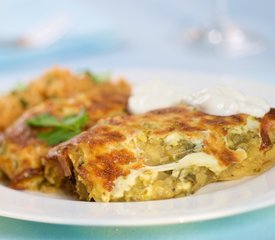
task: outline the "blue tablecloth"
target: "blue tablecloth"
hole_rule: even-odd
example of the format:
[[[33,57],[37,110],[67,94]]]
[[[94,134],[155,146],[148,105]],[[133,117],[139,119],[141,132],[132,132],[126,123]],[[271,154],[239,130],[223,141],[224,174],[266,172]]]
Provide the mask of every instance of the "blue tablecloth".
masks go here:
[[[4,35],[11,37],[23,31],[25,26],[41,18],[45,18],[64,12],[70,16],[71,26],[70,30],[66,36],[54,45],[46,49],[26,50],[6,49],[0,46],[0,79],[4,80],[6,76],[11,74],[48,68],[55,64],[71,67],[75,69],[90,66],[97,68],[159,68],[176,69],[191,72],[221,73],[264,82],[275,83],[275,34],[273,28],[275,3],[271,1],[252,2],[247,0],[241,1],[228,1],[228,15],[232,21],[237,22],[259,35],[266,43],[266,50],[260,54],[241,58],[229,58],[210,52],[198,52],[183,44],[181,37],[185,29],[193,25],[198,25],[213,19],[213,1],[190,1],[176,0],[128,1],[124,0],[112,1],[102,0],[86,1],[56,1],[28,0],[23,2],[18,0],[1,2],[0,9],[0,37]],[[269,207],[265,209],[231,217],[195,223],[163,226],[118,228],[66,226],[28,222],[0,217],[0,239],[235,239],[275,239],[275,207]]]
[[[110,227],[89,227],[69,226],[46,224],[14,220],[6,218],[0,218],[0,233],[1,239],[61,239],[127,239],[194,239],[198,240],[233,239],[247,239],[251,240],[266,239],[274,239],[275,232],[274,227],[275,219],[274,221],[275,207],[271,207],[265,209],[236,216],[214,220],[195,223],[148,227],[126,227],[122,228]]]

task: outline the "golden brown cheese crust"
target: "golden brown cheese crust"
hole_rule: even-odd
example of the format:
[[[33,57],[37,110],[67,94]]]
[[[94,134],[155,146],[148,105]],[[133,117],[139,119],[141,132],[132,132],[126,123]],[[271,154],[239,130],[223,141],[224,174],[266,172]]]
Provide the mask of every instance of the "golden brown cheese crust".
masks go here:
[[[81,92],[92,91],[95,85],[87,76],[81,75],[76,75],[72,74],[69,70],[63,69],[55,68],[45,73],[43,76],[42,76],[32,81],[21,89],[15,90],[8,94],[0,97],[0,107],[1,111],[0,126],[0,131],[4,130],[7,127],[19,117],[23,112],[44,101],[48,99],[55,98],[60,98],[69,97]]]
[[[272,137],[274,137],[275,136],[270,136],[274,127],[275,115],[275,109],[273,108],[272,108],[269,113],[265,115],[263,119],[261,121],[261,137],[262,139],[261,150],[267,150],[271,148],[272,148]]]
[[[37,133],[39,129],[30,127],[26,123],[27,120],[39,114],[51,114],[59,118],[72,114],[78,114],[81,109],[86,109],[89,117],[89,120],[85,127],[86,129],[92,126],[98,121],[103,118],[111,116],[121,115],[125,114],[128,99],[130,92],[130,87],[126,82],[122,81],[116,83],[112,83],[108,82],[100,84],[94,86],[92,91],[78,94],[71,98],[51,99],[27,111],[13,124],[3,133],[0,141],[1,145],[0,158],[0,168],[7,176],[11,182],[11,186],[18,189],[22,189],[39,188],[45,182],[44,173],[44,167],[43,160],[47,153],[49,146],[41,141],[37,137]],[[49,164],[48,168],[52,168],[53,163]]]
[[[119,177],[126,176],[133,170],[139,169],[146,165],[159,165],[154,162],[150,162],[149,158],[159,161],[169,155],[165,152],[162,152],[165,147],[163,141],[158,143],[160,148],[153,154],[147,150],[152,141],[159,139],[166,139],[171,133],[178,133],[184,135],[185,139],[203,139],[202,146],[199,151],[207,153],[215,157],[219,162],[220,166],[227,168],[238,165],[246,156],[243,152],[228,147],[225,140],[232,129],[239,128],[244,128],[247,124],[249,116],[242,114],[226,117],[214,116],[205,114],[191,107],[184,105],[157,110],[145,114],[134,116],[124,116],[111,118],[107,120],[103,120],[94,127],[67,142],[60,145],[50,150],[48,160],[59,164],[59,172],[68,177],[75,178],[77,191],[82,199],[89,200],[94,199],[98,201],[111,201],[120,199],[105,198],[105,195],[110,193],[114,190],[115,182]],[[264,158],[263,153],[268,148],[272,148],[272,141],[270,138],[270,133],[274,128],[275,120],[273,110],[262,119],[254,119],[256,122],[260,121],[261,127],[252,134],[255,139],[255,147],[259,157]],[[181,192],[167,194],[158,192],[155,196],[148,199],[158,199],[170,197],[174,197]],[[239,177],[253,174],[255,169],[262,162],[258,161],[253,168],[247,170],[247,172],[236,173],[235,177]],[[218,175],[208,181],[207,179],[191,191],[193,191],[210,181],[218,180]],[[226,173],[220,176],[220,180],[232,178],[234,174],[231,171],[231,176]],[[127,199],[134,200],[140,200],[145,198],[137,196]],[[167,158],[164,163],[174,161]],[[205,174],[211,175],[213,174],[206,171]],[[139,144],[144,140],[145,144]],[[86,194],[80,194],[83,190]],[[119,200],[128,200],[124,198]],[[143,153],[138,150],[142,149]]]

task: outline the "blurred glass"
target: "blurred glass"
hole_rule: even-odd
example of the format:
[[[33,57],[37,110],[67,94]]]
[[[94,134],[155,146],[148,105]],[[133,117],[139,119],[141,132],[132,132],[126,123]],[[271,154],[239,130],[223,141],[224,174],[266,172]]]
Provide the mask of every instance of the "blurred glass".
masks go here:
[[[215,21],[207,26],[198,26],[190,28],[184,33],[184,38],[186,43],[193,45],[193,46],[202,50],[211,50],[230,57],[238,57],[252,55],[257,54],[261,52],[266,48],[266,44],[263,38],[254,33],[247,30],[242,27],[237,23],[233,23],[233,21],[228,17],[227,10],[228,9],[227,4],[228,4],[227,0],[215,0],[214,9],[215,13],[214,20]]]

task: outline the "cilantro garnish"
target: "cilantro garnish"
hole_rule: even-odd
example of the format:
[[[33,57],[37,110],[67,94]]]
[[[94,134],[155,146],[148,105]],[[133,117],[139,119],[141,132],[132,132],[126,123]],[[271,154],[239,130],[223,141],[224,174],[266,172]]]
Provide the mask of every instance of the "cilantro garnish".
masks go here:
[[[22,92],[28,89],[28,85],[26,83],[18,82],[11,91],[11,94],[16,94],[20,92]]]
[[[111,75],[109,75],[111,74],[107,72],[103,73],[96,73],[98,74],[93,73],[90,71],[84,71],[84,74],[89,77],[92,81],[98,84],[101,83],[105,82],[109,80]]]
[[[49,145],[55,145],[64,141],[68,140],[81,132],[82,129],[88,121],[88,116],[87,111],[83,110],[78,114],[70,115],[66,116],[61,119],[58,119],[54,116],[50,114],[41,114],[34,117],[28,120],[27,123],[30,126],[35,127],[39,127],[50,128],[50,130],[45,131],[37,133],[37,138],[45,142]]]

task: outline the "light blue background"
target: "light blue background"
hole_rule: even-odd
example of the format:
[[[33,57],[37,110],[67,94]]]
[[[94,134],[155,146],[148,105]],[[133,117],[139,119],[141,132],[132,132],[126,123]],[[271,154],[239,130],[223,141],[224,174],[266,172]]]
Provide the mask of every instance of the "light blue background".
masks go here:
[[[237,22],[261,36],[266,42],[267,48],[262,54],[241,58],[229,58],[210,52],[201,52],[185,45],[182,40],[182,35],[188,27],[213,21],[214,17],[213,5],[215,1],[189,0],[142,0],[138,1],[126,0],[64,1],[20,0],[0,1],[0,39],[17,36],[35,23],[42,22],[58,14],[66,14],[70,20],[70,28],[66,36],[54,45],[45,49],[28,50],[22,49],[7,49],[0,46],[0,80],[5,81],[6,76],[33,71],[41,71],[55,64],[71,67],[77,69],[92,66],[96,68],[161,68],[174,69],[192,72],[219,73],[232,75],[264,82],[275,83],[275,34],[274,30],[275,16],[275,4],[272,0],[266,1],[232,0],[228,2],[228,15],[233,22]],[[42,224],[16,220],[0,217],[0,239],[169,239],[275,239],[275,206],[264,209],[232,217],[198,223],[152,227],[122,228],[83,227]]]

